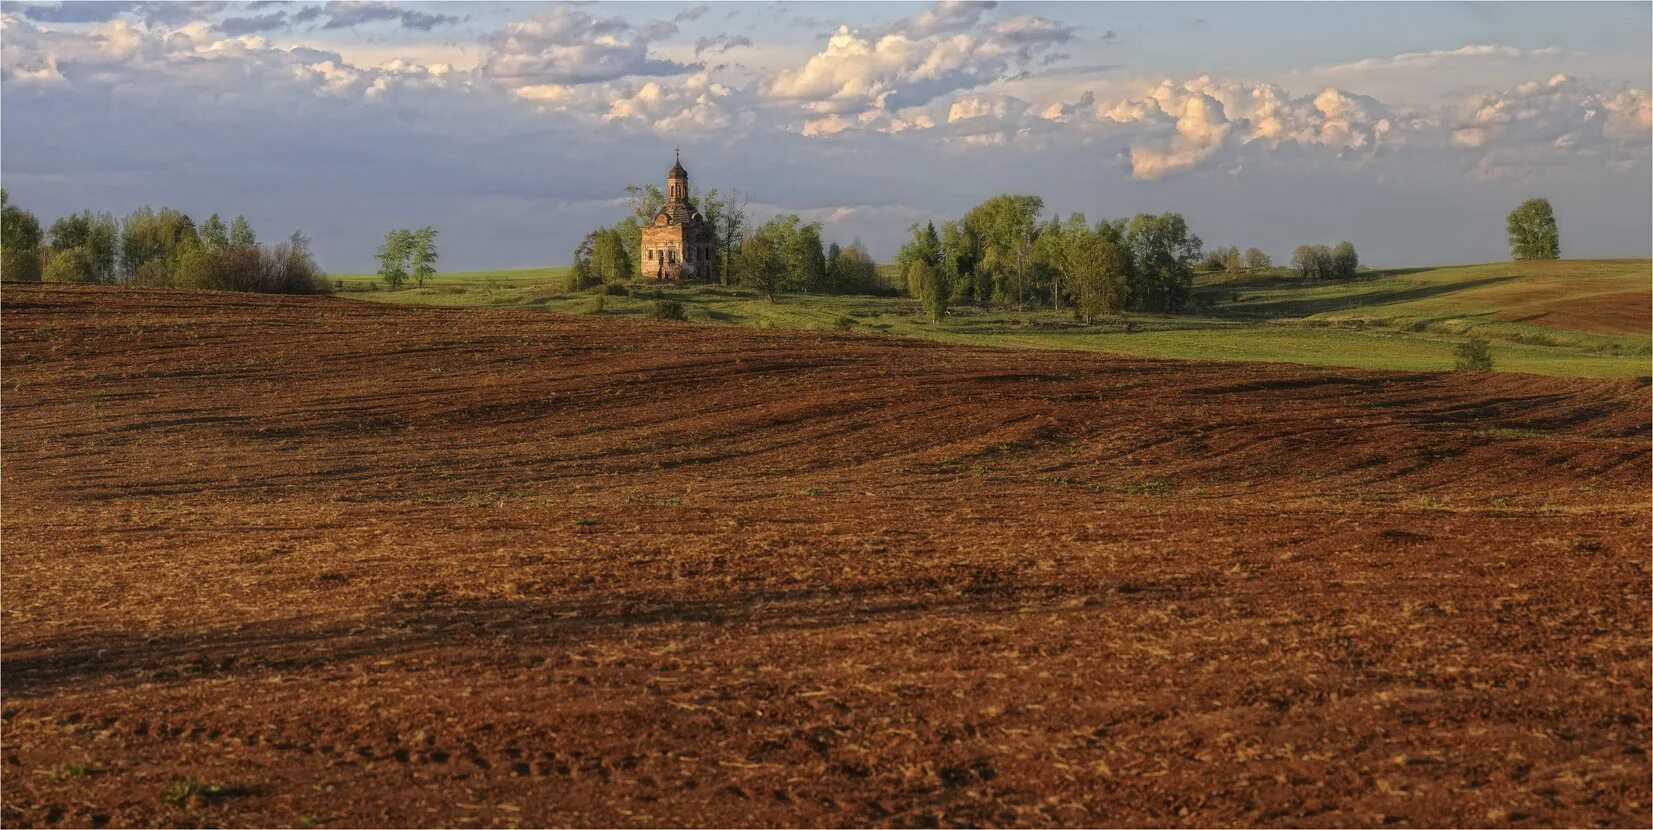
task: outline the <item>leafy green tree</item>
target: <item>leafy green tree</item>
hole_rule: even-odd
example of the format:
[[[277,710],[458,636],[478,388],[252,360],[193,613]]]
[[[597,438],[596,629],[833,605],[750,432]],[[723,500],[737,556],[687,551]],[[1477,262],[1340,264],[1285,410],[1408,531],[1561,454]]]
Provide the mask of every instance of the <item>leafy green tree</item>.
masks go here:
[[[1245,263],[1247,268],[1252,270],[1267,269],[1272,268],[1272,263],[1269,257],[1258,248],[1252,247],[1247,250],[1245,254]]]
[[[731,284],[737,280],[735,258],[748,227],[748,208],[753,196],[750,192],[735,189],[720,198],[714,222],[711,212],[707,214],[708,221],[712,221],[720,254],[719,271],[720,280],[725,284]]]
[[[627,195],[627,203],[632,215],[640,225],[645,225],[652,221],[654,217],[666,204],[665,192],[653,184],[633,185],[625,187]]]
[[[876,263],[859,239],[853,239],[850,244],[842,248],[839,255],[840,281],[836,290],[840,293],[867,293],[876,290],[879,285]]]
[[[917,260],[912,264],[910,276],[920,287],[920,297],[925,314],[935,323],[941,323],[947,311],[952,291],[939,267],[934,267],[922,260]]]
[[[980,254],[976,267],[978,274],[986,280],[993,301],[1022,305],[1034,270],[1033,248],[1039,231],[1038,219],[1043,207],[1042,198],[1030,195],[998,195],[985,201],[969,211],[961,221],[965,228],[978,242]]]
[[[253,245],[257,244],[256,236],[248,221],[241,215],[237,215],[231,224],[229,232],[229,245]]]
[[[626,243],[621,226],[600,229],[594,233],[589,265],[599,281],[608,282],[623,281],[633,276],[633,265],[627,250]]]
[[[94,268],[93,258],[89,249],[83,246],[60,249],[53,249],[43,273],[43,281],[54,283],[93,283],[98,281]]]
[[[960,302],[968,302],[974,299],[979,300],[989,295],[987,291],[978,292],[976,271],[980,255],[979,239],[961,222],[945,222],[941,228],[940,237],[942,252],[942,271],[953,283],[953,300]]]
[[[776,294],[785,286],[787,265],[783,246],[784,240],[779,238],[773,223],[767,223],[745,239],[739,250],[737,261],[738,278],[741,283],[762,293],[772,304]]]
[[[1130,263],[1128,253],[1120,243],[1116,233],[1109,233],[1113,228],[1105,223],[1097,231],[1070,229],[1069,258],[1069,279],[1074,291],[1077,310],[1086,323],[1093,323],[1102,315],[1122,311],[1129,297],[1129,283]]]
[[[178,211],[166,207],[156,211],[146,206],[127,215],[121,227],[119,249],[120,272],[127,280],[146,285],[168,285],[176,269],[180,247],[187,240],[201,241],[189,217]],[[145,269],[152,261],[156,264]]]
[[[9,195],[0,187],[0,279],[37,282],[43,278],[40,251],[42,240],[42,232],[39,221],[32,213],[9,202]]]
[[[172,285],[183,288],[204,290],[226,288],[218,282],[219,271],[214,253],[226,247],[208,248],[205,243],[192,240],[181,244],[177,257],[177,263],[171,278]]]
[[[898,254],[897,264],[910,297],[922,299],[925,286],[915,270],[917,264],[922,263],[931,269],[939,265],[942,253],[940,240],[933,223],[921,226],[916,223],[910,226],[911,239],[903,245]]]
[[[843,268],[843,254],[842,247],[835,241],[828,245],[825,256],[825,270],[826,292],[830,294],[840,294],[845,284]]]
[[[1316,253],[1313,246],[1305,245],[1299,245],[1293,252],[1291,260],[1291,268],[1298,272],[1299,276],[1305,280],[1317,278],[1319,269]]]
[[[1351,242],[1342,241],[1330,251],[1331,270],[1335,278],[1346,280],[1356,278],[1359,266],[1358,254]]]
[[[207,249],[214,249],[226,247],[230,244],[228,231],[227,227],[217,213],[212,213],[199,229],[200,240]]]
[[[119,230],[114,217],[107,213],[95,214],[89,210],[63,217],[53,223],[48,232],[49,246],[53,251],[61,251],[73,248],[83,249],[91,264],[91,273],[95,282],[112,281],[115,275],[116,256],[119,243]]]
[[[574,256],[569,281],[569,290],[581,290],[601,284],[603,280],[592,263],[595,240],[602,230],[588,233],[577,247]]]
[[[795,221],[790,227],[791,232],[786,236],[785,252],[791,285],[796,289],[806,292],[821,292],[826,290],[826,259],[823,250],[820,224]]]
[[[404,229],[395,229],[388,232],[376,253],[379,264],[378,274],[392,290],[398,289],[405,283],[409,276],[407,265],[412,252],[412,233]]]
[[[1040,230],[1033,246],[1034,280],[1048,295],[1052,308],[1060,309],[1066,275],[1067,254],[1066,247],[1071,240],[1065,232],[1066,227],[1057,213]]]
[[[1524,202],[1508,215],[1507,228],[1513,260],[1542,260],[1559,258],[1559,230],[1553,210],[1547,199],[1537,198]]]
[[[406,232],[409,249],[409,259],[411,266],[411,276],[421,288],[427,279],[434,278],[437,272],[435,266],[438,259],[438,253],[436,245],[437,230],[430,226],[425,226],[418,229]]]
[[[1206,273],[1224,270],[1226,249],[1219,247],[1205,253],[1196,268],[1197,271]]]
[[[1126,231],[1127,245],[1132,258],[1130,297],[1144,308],[1164,312],[1175,312],[1185,304],[1191,292],[1194,265],[1200,259],[1202,244],[1198,236],[1190,233],[1183,217],[1175,212],[1158,215],[1140,214],[1131,220]]]

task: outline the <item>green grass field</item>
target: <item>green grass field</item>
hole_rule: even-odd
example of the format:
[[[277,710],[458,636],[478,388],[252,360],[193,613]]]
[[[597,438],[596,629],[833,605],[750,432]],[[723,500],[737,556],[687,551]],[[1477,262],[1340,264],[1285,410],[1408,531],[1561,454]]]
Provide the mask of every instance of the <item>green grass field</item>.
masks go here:
[[[457,306],[524,306],[559,312],[642,317],[653,309],[656,295],[684,303],[691,322],[829,330],[918,337],[980,345],[1067,349],[1170,358],[1285,362],[1366,368],[1435,371],[1453,367],[1453,349],[1471,334],[1490,339],[1497,371],[1592,377],[1632,377],[1649,375],[1650,262],[1646,260],[1565,260],[1364,272],[1355,281],[1308,284],[1281,270],[1232,278],[1207,274],[1196,281],[1196,311],[1181,315],[1128,314],[1092,325],[1078,324],[1069,313],[955,307],[941,325],[922,319],[916,301],[898,298],[782,295],[774,304],[744,289],[708,286],[664,287],[635,286],[628,296],[598,295],[564,290],[567,267],[445,274],[421,288],[370,290],[372,275],[340,275],[344,296],[380,301]]]

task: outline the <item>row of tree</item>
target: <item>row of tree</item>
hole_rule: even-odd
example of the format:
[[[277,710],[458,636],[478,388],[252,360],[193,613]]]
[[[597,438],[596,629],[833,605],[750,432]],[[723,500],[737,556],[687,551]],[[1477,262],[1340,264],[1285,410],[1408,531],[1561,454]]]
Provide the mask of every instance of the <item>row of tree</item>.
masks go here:
[[[322,293],[328,289],[323,275],[310,254],[309,239],[299,232],[277,245],[260,246],[248,221],[240,215],[227,224],[215,213],[198,228],[187,214],[168,208],[140,208],[119,221],[111,214],[86,211],[59,218],[42,233],[40,223],[31,212],[10,203],[9,196],[0,189],[0,275],[8,280],[77,283],[121,283],[134,285],[278,293]]]
[[[1291,266],[1302,278],[1312,280],[1352,279],[1356,274],[1360,265],[1357,253],[1351,242],[1344,241],[1332,248],[1322,245],[1300,245],[1293,252]]]
[[[1197,270],[1205,272],[1224,272],[1230,275],[1237,275],[1246,270],[1265,270],[1273,267],[1271,259],[1259,249],[1254,247],[1248,249],[1242,254],[1237,246],[1221,247],[1207,252]]]
[[[819,222],[805,222],[796,214],[781,215],[753,228],[747,213],[752,194],[734,189],[727,196],[714,189],[691,191],[689,201],[715,231],[719,279],[725,285],[738,283],[759,290],[772,299],[776,293],[791,292],[836,294],[877,292],[880,288],[874,261],[858,239],[845,246],[824,243]],[[583,238],[574,255],[570,286],[579,288],[634,279],[639,273],[641,230],[666,203],[665,194],[653,185],[627,187],[629,215],[614,225],[596,229]]]
[[[1086,319],[1129,308],[1171,312],[1181,309],[1190,298],[1194,271],[1202,256],[1202,244],[1179,213],[1141,214],[1133,218],[1090,224],[1082,213],[1041,222],[1042,198],[1025,195],[999,195],[984,201],[959,220],[944,223],[939,233],[933,224],[911,226],[912,237],[902,248],[896,262],[909,293],[933,309],[964,302],[1015,306],[1046,305],[1057,310],[1071,305]]]

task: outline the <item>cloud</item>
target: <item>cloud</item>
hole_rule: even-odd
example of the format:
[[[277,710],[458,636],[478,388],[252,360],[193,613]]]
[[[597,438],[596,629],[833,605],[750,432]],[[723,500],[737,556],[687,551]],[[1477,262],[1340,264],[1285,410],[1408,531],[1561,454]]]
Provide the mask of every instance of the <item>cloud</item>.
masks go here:
[[[675,23],[691,22],[697,20],[711,10],[711,6],[704,4],[691,7],[680,12],[674,16],[673,21]]]
[[[927,103],[942,96],[1007,79],[1014,69],[1024,68],[1055,47],[1074,38],[1071,26],[1027,14],[995,22],[984,21],[984,14],[995,7],[992,3],[943,2],[915,15],[881,26],[858,31],[842,25],[831,35],[825,49],[811,57],[803,66],[781,71],[764,86],[768,99],[809,112],[815,122],[825,115],[865,115],[856,123],[879,123],[879,116]]]
[[[393,21],[405,29],[430,32],[435,26],[456,24],[460,21],[457,16],[421,12],[397,8],[385,3],[362,0],[331,0],[322,7],[322,12],[329,17],[322,29],[343,29],[376,22]]]
[[[278,11],[269,14],[250,17],[234,17],[222,19],[219,24],[219,28],[228,35],[237,36],[284,28],[288,25],[286,12]]]
[[[1397,125],[1402,123],[1380,101],[1331,87],[1312,95],[1293,99],[1278,85],[1215,81],[1205,75],[1180,84],[1167,79],[1141,96],[1096,107],[1096,114],[1118,124],[1145,127],[1157,136],[1135,140],[1128,151],[1133,178],[1151,180],[1192,169],[1218,153],[1231,141],[1273,148],[1289,145],[1330,149],[1345,159],[1370,158],[1383,144],[1398,141]],[[1064,123],[1085,121],[1083,101],[1075,105],[1053,105],[1045,110],[1044,118]]]
[[[566,85],[599,82],[631,76],[657,76],[687,73],[698,67],[649,56],[650,34],[619,17],[599,18],[561,6],[525,21],[508,23],[502,30],[484,39],[488,49],[479,70],[483,77],[512,88],[545,85]]]
[[[634,92],[611,91],[609,110],[602,116],[605,121],[641,125],[660,133],[704,133],[721,131],[733,126],[736,117],[727,105],[734,92],[731,88],[712,81],[707,73],[700,72],[688,76],[679,83],[669,85],[653,80],[642,83]]]
[[[176,2],[127,2],[112,0],[87,0],[83,2],[61,2],[50,4],[33,4],[22,6],[23,15],[29,20],[50,23],[88,23],[107,22],[121,16],[132,16],[150,22],[177,23],[197,19],[222,11],[228,4],[219,0],[180,0]]]
[[[1458,60],[1471,59],[1489,59],[1512,60],[1531,57],[1557,55],[1561,53],[1561,49],[1549,47],[1532,50],[1523,50],[1515,47],[1489,44],[1463,46],[1455,49],[1403,53],[1387,58],[1371,58],[1345,63],[1318,67],[1317,71],[1332,73],[1358,73],[1403,68],[1427,68]]]
[[[1560,73],[1542,81],[1530,81],[1517,86],[1472,97],[1447,115],[1449,147],[1473,153],[1475,177],[1525,179],[1546,168],[1582,157],[1598,157],[1619,168],[1646,160],[1653,135],[1653,103],[1647,90],[1630,87],[1603,88]]]
[[[704,52],[717,53],[723,53],[737,47],[750,47],[754,45],[750,38],[743,35],[735,35],[722,34],[715,36],[698,38],[695,43],[694,53],[697,58]]]

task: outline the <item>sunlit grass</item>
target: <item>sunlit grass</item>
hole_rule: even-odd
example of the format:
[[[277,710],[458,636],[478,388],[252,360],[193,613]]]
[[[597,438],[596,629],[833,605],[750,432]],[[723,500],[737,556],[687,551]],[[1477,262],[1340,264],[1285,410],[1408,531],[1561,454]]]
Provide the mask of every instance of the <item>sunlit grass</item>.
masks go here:
[[[1068,312],[955,308],[941,325],[926,320],[914,300],[892,297],[784,295],[773,302],[741,288],[709,286],[663,287],[633,286],[630,296],[604,296],[600,315],[645,318],[654,308],[656,296],[683,303],[690,322],[920,337],[974,345],[1078,350],[1153,357],[1241,361],[1273,361],[1360,368],[1441,371],[1453,368],[1453,348],[1471,333],[1491,339],[1496,370],[1567,376],[1628,377],[1647,375],[1650,349],[1645,312],[1638,319],[1636,301],[1647,306],[1649,262],[1641,260],[1512,263],[1368,273],[1347,283],[1304,283],[1283,270],[1229,280],[1214,274],[1197,281],[1197,311],[1180,315],[1127,314],[1084,326]],[[380,301],[456,306],[520,306],[587,315],[595,306],[591,292],[566,292],[567,268],[444,274],[423,288],[364,291],[370,275],[346,275],[344,296]],[[1587,304],[1591,297],[1609,297],[1602,310]]]

